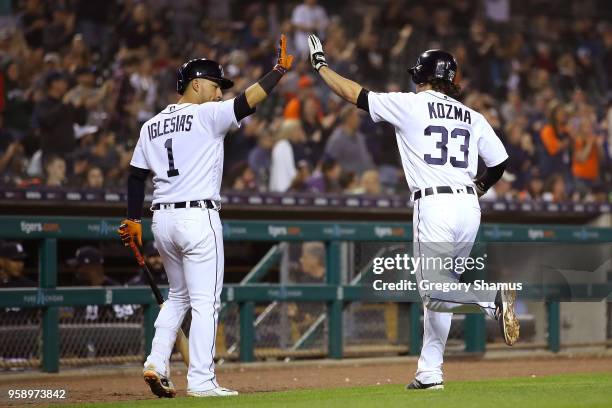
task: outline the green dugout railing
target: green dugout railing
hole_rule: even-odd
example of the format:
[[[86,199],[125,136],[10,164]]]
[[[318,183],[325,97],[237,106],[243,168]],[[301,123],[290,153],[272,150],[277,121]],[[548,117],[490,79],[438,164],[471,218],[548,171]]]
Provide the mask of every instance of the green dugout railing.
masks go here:
[[[328,353],[331,358],[343,358],[342,311],[347,302],[365,300],[362,286],[341,284],[340,266],[341,262],[340,243],[346,241],[408,242],[412,240],[412,226],[408,223],[369,223],[268,221],[224,221],[224,239],[228,241],[324,241],[326,245],[326,283],[319,285],[279,285],[248,283],[224,286],[221,301],[238,303],[240,316],[240,361],[254,361],[254,318],[256,302],[288,301],[295,302],[315,301],[326,302],[329,332],[328,339]],[[75,240],[82,239],[117,240],[116,233],[120,220],[113,218],[47,217],[20,217],[0,216],[0,238],[20,240],[26,239],[39,240],[39,288],[0,289],[0,307],[33,307],[42,309],[42,371],[59,372],[59,306],[121,304],[140,304],[144,306],[145,344],[148,353],[154,331],[153,326],[158,307],[149,288],[99,287],[57,287],[57,239]],[[583,242],[612,243],[612,229],[539,225],[514,225],[488,224],[481,226],[477,240],[487,242]],[[485,349],[485,334],[484,315],[472,314],[466,316],[465,351],[482,353]],[[420,300],[416,291],[411,299],[409,349],[411,354],[419,354],[421,345]],[[560,319],[558,302],[550,300],[547,304],[548,320],[548,348],[554,352],[560,349]],[[275,255],[272,259],[263,260],[250,272],[251,276],[260,276],[280,257]],[[601,292],[606,297],[610,292],[609,287],[587,286],[583,288],[585,293]],[[153,239],[149,220],[144,220],[143,239]]]

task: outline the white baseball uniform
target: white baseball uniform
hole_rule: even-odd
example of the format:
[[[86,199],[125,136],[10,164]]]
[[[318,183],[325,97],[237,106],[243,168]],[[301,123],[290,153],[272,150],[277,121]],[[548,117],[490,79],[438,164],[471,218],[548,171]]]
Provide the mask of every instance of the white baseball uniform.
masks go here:
[[[218,315],[224,272],[224,257],[222,227],[218,211],[205,208],[165,208],[154,211],[152,229],[169,281],[169,295],[155,322],[156,329],[151,352],[145,364],[153,364],[161,373],[169,376],[169,361],[178,330],[189,307],[193,308],[189,339],[190,363],[187,378],[189,391],[206,391],[218,387],[214,370],[215,341]],[[153,171],[154,189],[153,204],[167,204],[203,200],[219,200],[224,155],[223,140],[229,129],[240,127],[234,112],[234,99],[221,102],[209,102],[202,104],[172,104],[144,124],[131,161],[132,166]]]
[[[415,93],[368,93],[369,112],[375,122],[386,121],[394,125],[401,158],[408,185],[413,195],[420,190],[421,198],[414,200],[413,225],[414,253],[426,256],[468,257],[480,225],[480,208],[473,181],[477,170],[478,156],[482,157],[487,167],[497,166],[508,158],[505,148],[485,118],[479,113],[448,96],[432,90]],[[484,300],[472,293],[420,291],[424,304],[424,337],[416,377],[422,384],[443,382],[442,371],[443,354],[451,323],[452,312],[470,313],[483,311],[492,318],[495,309],[494,297]],[[428,280],[458,282],[460,274],[454,270],[444,272],[421,269],[416,271],[417,281]],[[443,186],[447,192],[449,187],[452,193],[438,193],[438,188]]]

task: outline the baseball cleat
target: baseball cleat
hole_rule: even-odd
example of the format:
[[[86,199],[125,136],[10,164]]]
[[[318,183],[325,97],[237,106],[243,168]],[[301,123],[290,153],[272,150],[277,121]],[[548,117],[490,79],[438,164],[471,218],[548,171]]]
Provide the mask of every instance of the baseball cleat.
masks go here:
[[[176,395],[176,391],[174,386],[170,379],[156,371],[154,366],[148,364],[143,370],[143,377],[145,381],[150,387],[152,393],[160,398],[174,398]]]
[[[507,345],[511,346],[515,344],[519,337],[520,327],[519,321],[515,312],[516,290],[500,290],[497,294],[495,302],[496,307],[495,316],[498,322],[502,334]]]
[[[217,387],[211,390],[203,391],[192,391],[188,390],[186,395],[193,397],[218,397],[237,396],[239,392],[221,387]]]
[[[430,390],[439,390],[444,389],[444,384],[443,382],[435,383],[431,383],[425,384],[416,379],[414,379],[410,384],[406,385],[406,389],[409,390],[429,389]]]

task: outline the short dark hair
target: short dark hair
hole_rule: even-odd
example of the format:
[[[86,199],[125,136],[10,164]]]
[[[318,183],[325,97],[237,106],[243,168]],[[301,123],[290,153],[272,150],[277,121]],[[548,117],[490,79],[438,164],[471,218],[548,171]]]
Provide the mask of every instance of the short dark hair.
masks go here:
[[[436,78],[427,82],[431,86],[433,90],[437,91],[449,96],[454,99],[460,99],[462,95],[460,86],[454,83],[441,79]]]

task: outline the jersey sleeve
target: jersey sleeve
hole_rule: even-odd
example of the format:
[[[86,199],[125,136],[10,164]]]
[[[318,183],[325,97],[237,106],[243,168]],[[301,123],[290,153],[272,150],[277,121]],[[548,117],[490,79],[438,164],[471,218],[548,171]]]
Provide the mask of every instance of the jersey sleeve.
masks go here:
[[[142,144],[143,144],[142,140],[142,136],[139,138],[134,150],[132,158],[129,165],[143,169],[147,169],[150,170],[150,166],[148,165]]]
[[[374,122],[378,122],[385,121],[395,126],[399,126],[405,116],[409,113],[411,108],[409,94],[405,94],[397,92],[391,93],[380,93],[368,92],[368,98],[369,112],[371,117]]]
[[[504,146],[491,126],[484,118],[481,118],[480,132],[480,136],[478,140],[478,151],[484,162],[487,167],[493,167],[505,161],[509,157]]]
[[[231,130],[239,128],[240,124],[236,117],[234,109],[234,98],[220,102],[210,102],[202,104],[199,114],[200,118],[199,118],[205,127],[212,128],[216,137],[223,137]]]

